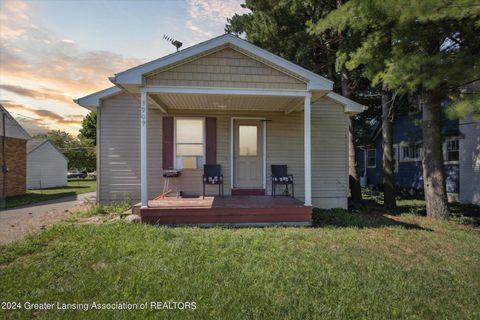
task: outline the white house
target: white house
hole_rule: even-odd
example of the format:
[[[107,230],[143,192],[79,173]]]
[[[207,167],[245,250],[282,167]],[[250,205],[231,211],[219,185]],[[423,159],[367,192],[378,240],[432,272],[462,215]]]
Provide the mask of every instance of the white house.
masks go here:
[[[133,200],[141,200],[142,219],[148,220],[148,212],[157,206],[170,203],[156,201],[163,192],[165,170],[174,169],[182,171],[176,181],[185,198],[179,205],[210,208],[211,217],[204,217],[205,212],[192,213],[192,209],[181,216],[177,211],[159,209],[166,214],[173,213],[171,218],[162,217],[162,223],[222,223],[267,222],[310,223],[312,205],[325,208],[347,207],[348,187],[348,117],[363,110],[364,106],[333,92],[333,82],[325,78],[230,34],[225,34],[178,52],[116,74],[109,79],[115,86],[76,100],[79,105],[97,112],[97,142],[98,200],[102,202]],[[221,179],[227,198],[210,198],[195,204],[188,204],[188,197],[200,196],[205,175],[204,165],[221,166]],[[294,200],[289,202],[292,207],[280,216],[287,200],[265,196],[273,192],[275,179],[272,166],[284,165],[295,183]],[[207,190],[207,195],[213,196],[219,188],[215,186]],[[293,213],[298,208],[309,213],[295,217]],[[252,203],[251,208],[246,208],[247,199]],[[232,207],[240,203],[242,208]],[[177,220],[185,215],[183,222]],[[283,178],[288,179],[286,171]]]
[[[31,140],[27,142],[27,189],[33,189],[48,188],[66,186],[67,184],[67,170],[68,160],[49,140]]]

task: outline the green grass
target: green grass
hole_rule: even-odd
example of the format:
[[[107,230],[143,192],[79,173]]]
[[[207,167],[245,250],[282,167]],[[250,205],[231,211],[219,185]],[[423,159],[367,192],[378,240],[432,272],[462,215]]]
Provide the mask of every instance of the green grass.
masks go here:
[[[120,221],[98,225],[80,225],[72,223],[57,225],[21,241],[0,247],[0,301],[82,303],[106,303],[121,302],[138,303],[154,301],[196,301],[197,309],[191,310],[96,311],[36,312],[25,310],[10,311],[0,310],[0,316],[8,319],[51,318],[81,319],[85,317],[127,319],[133,318],[200,319],[397,319],[478,319],[480,315],[480,229],[450,221],[436,221],[418,215],[404,214],[399,216],[351,213],[340,210],[326,211],[314,210],[315,228],[252,228],[237,229],[163,228],[147,225],[130,225]]]
[[[468,204],[453,203],[449,203],[450,214],[450,220],[458,222],[462,224],[467,224],[476,226],[480,226],[480,206]],[[425,199],[420,196],[408,196],[404,195],[402,196],[397,196],[397,208],[389,212],[395,215],[410,214],[424,216],[426,215]],[[364,205],[357,208],[357,210],[370,213],[383,213],[386,211],[383,207],[383,193],[380,191],[367,188],[363,190]]]
[[[16,207],[59,198],[95,191],[96,189],[96,181],[91,179],[68,179],[68,186],[64,187],[51,188],[40,190],[42,189],[32,189],[28,190],[27,194],[23,195],[15,196],[6,198],[5,206],[7,209]]]

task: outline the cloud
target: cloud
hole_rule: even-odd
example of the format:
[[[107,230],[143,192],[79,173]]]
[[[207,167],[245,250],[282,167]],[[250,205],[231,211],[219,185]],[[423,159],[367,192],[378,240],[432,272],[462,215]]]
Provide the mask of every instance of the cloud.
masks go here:
[[[24,123],[37,131],[37,129],[48,130],[57,129],[77,134],[84,116],[82,115],[72,115],[64,116],[52,111],[43,109],[38,109],[34,107],[8,100],[0,100],[0,103],[16,118],[22,120],[18,122]],[[25,129],[31,133],[26,127]]]
[[[2,89],[16,94],[34,99],[45,100],[53,100],[63,102],[72,103],[72,97],[66,96],[61,93],[54,90],[49,89],[45,88],[43,90],[39,90],[29,89],[21,86],[11,85],[0,84],[0,89]]]
[[[144,62],[142,59],[132,58],[107,51],[82,51],[72,39],[60,39],[56,34],[36,23],[29,14],[29,5],[21,1],[2,1],[0,17],[0,61],[0,82],[5,83],[20,82],[23,78],[40,83],[49,88],[58,92],[64,92],[63,96],[81,96],[111,85],[106,77]]]
[[[201,36],[206,37],[212,37],[213,35],[213,33],[209,31],[205,31],[200,28],[194,24],[191,20],[188,20],[186,23],[187,28]]]
[[[217,24],[225,24],[227,19],[231,17],[236,13],[246,13],[250,10],[241,7],[241,4],[246,1],[236,0],[190,0],[189,13],[192,18],[201,20]]]
[[[213,34],[210,30],[217,28],[224,28],[228,18],[232,17],[236,13],[240,14],[249,12],[249,10],[241,7],[241,4],[245,2],[241,0],[189,0],[189,12],[190,18],[186,24],[187,28],[194,32],[199,36],[204,39],[211,37]]]

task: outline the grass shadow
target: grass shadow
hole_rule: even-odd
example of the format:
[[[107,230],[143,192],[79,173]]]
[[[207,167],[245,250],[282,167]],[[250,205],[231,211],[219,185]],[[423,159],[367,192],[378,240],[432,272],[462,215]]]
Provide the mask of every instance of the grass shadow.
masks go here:
[[[374,228],[397,227],[402,227],[408,229],[412,229],[430,231],[434,231],[430,229],[421,227],[416,224],[408,223],[395,220],[378,213],[354,213],[339,209],[321,210],[323,209],[314,208],[312,214],[312,227],[327,227],[344,228],[348,227],[361,228]]]

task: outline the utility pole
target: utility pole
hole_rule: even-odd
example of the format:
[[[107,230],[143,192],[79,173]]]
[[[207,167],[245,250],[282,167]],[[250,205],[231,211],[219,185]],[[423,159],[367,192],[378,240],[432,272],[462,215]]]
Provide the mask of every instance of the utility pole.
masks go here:
[[[3,107],[0,103],[0,110],[2,114],[2,168],[2,186],[3,184],[2,193],[2,197],[0,201],[0,209],[5,209],[6,199],[6,175],[8,171],[7,165],[6,162],[6,154],[5,150],[6,146],[6,113]]]

